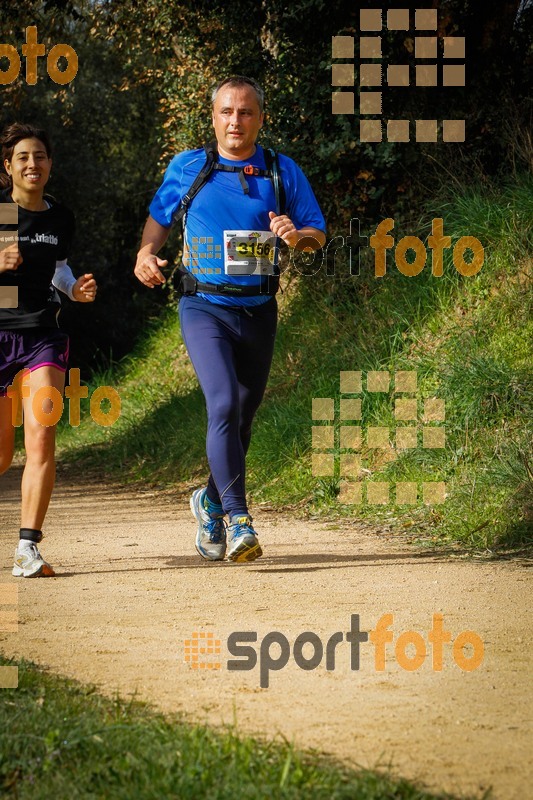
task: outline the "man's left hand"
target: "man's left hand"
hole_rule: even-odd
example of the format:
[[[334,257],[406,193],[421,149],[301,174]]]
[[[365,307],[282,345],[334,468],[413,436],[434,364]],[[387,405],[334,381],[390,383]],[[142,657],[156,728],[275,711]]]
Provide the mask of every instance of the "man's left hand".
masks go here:
[[[290,247],[295,247],[300,238],[300,235],[290,218],[285,215],[276,215],[273,211],[269,212],[270,224],[270,229],[275,235],[279,237]]]
[[[92,274],[84,274],[78,278],[72,289],[72,295],[77,302],[82,302],[84,303],[93,302],[96,296],[97,286],[96,282]]]

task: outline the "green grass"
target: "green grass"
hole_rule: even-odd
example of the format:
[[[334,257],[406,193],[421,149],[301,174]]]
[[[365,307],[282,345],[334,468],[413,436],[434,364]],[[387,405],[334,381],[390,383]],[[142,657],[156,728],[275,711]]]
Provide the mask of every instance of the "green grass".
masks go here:
[[[0,795],[18,800],[76,800],[80,798],[103,800],[173,800],[219,800],[239,798],[289,800],[298,798],[332,800],[442,800],[450,795],[429,793],[419,786],[392,776],[387,771],[351,770],[316,753],[296,751],[289,743],[265,741],[239,736],[234,729],[217,732],[205,726],[193,725],[176,716],[164,716],[137,702],[106,699],[89,687],[52,676],[26,662],[19,663],[19,689],[0,691]],[[0,665],[12,663],[0,656]]]
[[[396,242],[407,233],[427,238],[433,217],[444,218],[444,232],[454,243],[463,235],[477,236],[485,248],[485,265],[475,277],[462,277],[454,268],[450,250],[445,251],[444,277],[432,277],[429,262],[421,274],[411,279],[397,271],[389,250],[387,276],[376,280],[367,253],[361,276],[319,274],[294,279],[284,298],[274,363],[265,399],[258,415],[248,459],[247,487],[253,501],[334,516],[359,516],[408,530],[421,541],[454,543],[477,550],[517,552],[531,544],[533,476],[533,457],[531,448],[533,332],[531,280],[533,193],[532,177],[523,176],[510,185],[471,187],[426,208],[418,223],[398,224],[393,232]],[[122,480],[139,480],[163,487],[206,478],[204,402],[182,344],[175,308],[170,308],[141,340],[133,354],[109,374],[94,377],[94,385],[108,383],[118,388],[123,402],[123,415],[111,429],[98,428],[87,416],[78,430],[62,425],[60,444],[63,459],[95,465]],[[372,480],[416,482],[420,499],[424,481],[445,481],[447,494],[446,503],[430,507],[394,505],[380,506],[339,504],[339,466],[331,479],[313,477],[311,467],[311,403],[313,397],[339,397],[339,372],[350,370],[417,370],[419,409],[426,398],[437,396],[446,399],[446,449],[391,451],[394,460],[386,463],[380,451],[363,451],[363,464],[372,472]],[[392,394],[364,393],[362,426],[396,427]]]

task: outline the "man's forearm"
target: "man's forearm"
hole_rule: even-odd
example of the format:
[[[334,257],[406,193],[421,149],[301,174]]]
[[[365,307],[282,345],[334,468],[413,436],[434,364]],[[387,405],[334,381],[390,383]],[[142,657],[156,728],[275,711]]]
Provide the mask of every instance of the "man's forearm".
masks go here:
[[[141,243],[138,256],[156,255],[166,242],[170,233],[170,229],[162,226],[149,215],[143,230]]]
[[[161,285],[165,283],[165,279],[164,274],[160,271],[163,267],[167,266],[168,262],[158,257],[157,254],[166,241],[168,237],[170,229],[160,225],[156,220],[149,216],[145,224],[142,236],[141,246],[138,252],[134,272],[135,276],[145,285],[151,288]]]
[[[322,248],[326,241],[325,234],[320,230],[310,226],[296,230],[300,238],[299,239],[294,246],[297,250],[316,250]]]

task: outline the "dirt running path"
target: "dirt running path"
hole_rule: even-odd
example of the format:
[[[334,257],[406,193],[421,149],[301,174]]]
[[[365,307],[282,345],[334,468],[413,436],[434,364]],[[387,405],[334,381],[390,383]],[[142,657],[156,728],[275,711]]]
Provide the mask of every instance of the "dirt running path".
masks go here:
[[[526,563],[446,559],[442,553],[421,553],[389,535],[378,535],[357,524],[308,523],[269,513],[255,513],[266,557],[249,565],[202,563],[193,548],[194,524],[186,500],[101,486],[72,486],[60,477],[49,515],[43,551],[58,572],[56,579],[18,580],[9,575],[18,521],[20,471],[0,477],[0,582],[19,585],[19,632],[0,634],[0,648],[6,655],[29,658],[63,675],[98,684],[105,692],[133,693],[167,711],[182,711],[201,722],[236,723],[241,730],[283,735],[301,746],[318,748],[350,762],[370,767],[386,763],[408,778],[418,778],[434,789],[477,794],[492,784],[495,798],[523,800],[531,796],[531,668],[532,636],[528,605],[532,593]],[[227,636],[234,631],[258,631],[257,650],[268,631],[281,631],[291,644],[302,631],[315,631],[325,643],[332,633],[349,630],[351,614],[360,614],[361,630],[370,631],[384,613],[393,613],[394,644],[388,644],[386,671],[374,670],[374,644],[362,643],[360,671],[350,670],[350,646],[345,640],[337,646],[335,671],[326,671],[324,661],[315,671],[302,671],[291,658],[285,669],[270,674],[270,688],[259,688],[259,667],[249,671],[227,671]],[[475,631],[485,642],[485,659],[477,671],[464,672],[454,663],[451,645],[445,645],[444,670],[433,672],[430,647],[425,663],[416,671],[406,671],[395,662],[394,645],[400,632],[416,630],[426,638],[435,612],[441,612],[453,639],[466,628]],[[184,643],[194,632],[211,633],[222,642],[221,670],[194,670],[184,661]],[[272,657],[277,657],[280,648],[272,644]],[[313,655],[308,644],[303,656]]]

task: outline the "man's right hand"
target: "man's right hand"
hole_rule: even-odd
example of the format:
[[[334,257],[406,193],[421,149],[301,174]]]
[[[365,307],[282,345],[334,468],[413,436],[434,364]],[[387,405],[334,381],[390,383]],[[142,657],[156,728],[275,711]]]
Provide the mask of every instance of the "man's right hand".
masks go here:
[[[153,288],[166,282],[165,276],[159,269],[168,265],[168,260],[161,259],[157,256],[152,254],[143,254],[142,249],[138,254],[136,264],[134,270],[135,275],[141,283],[150,288]]]
[[[0,273],[8,271],[16,270],[23,260],[17,243],[7,247],[0,252]]]

